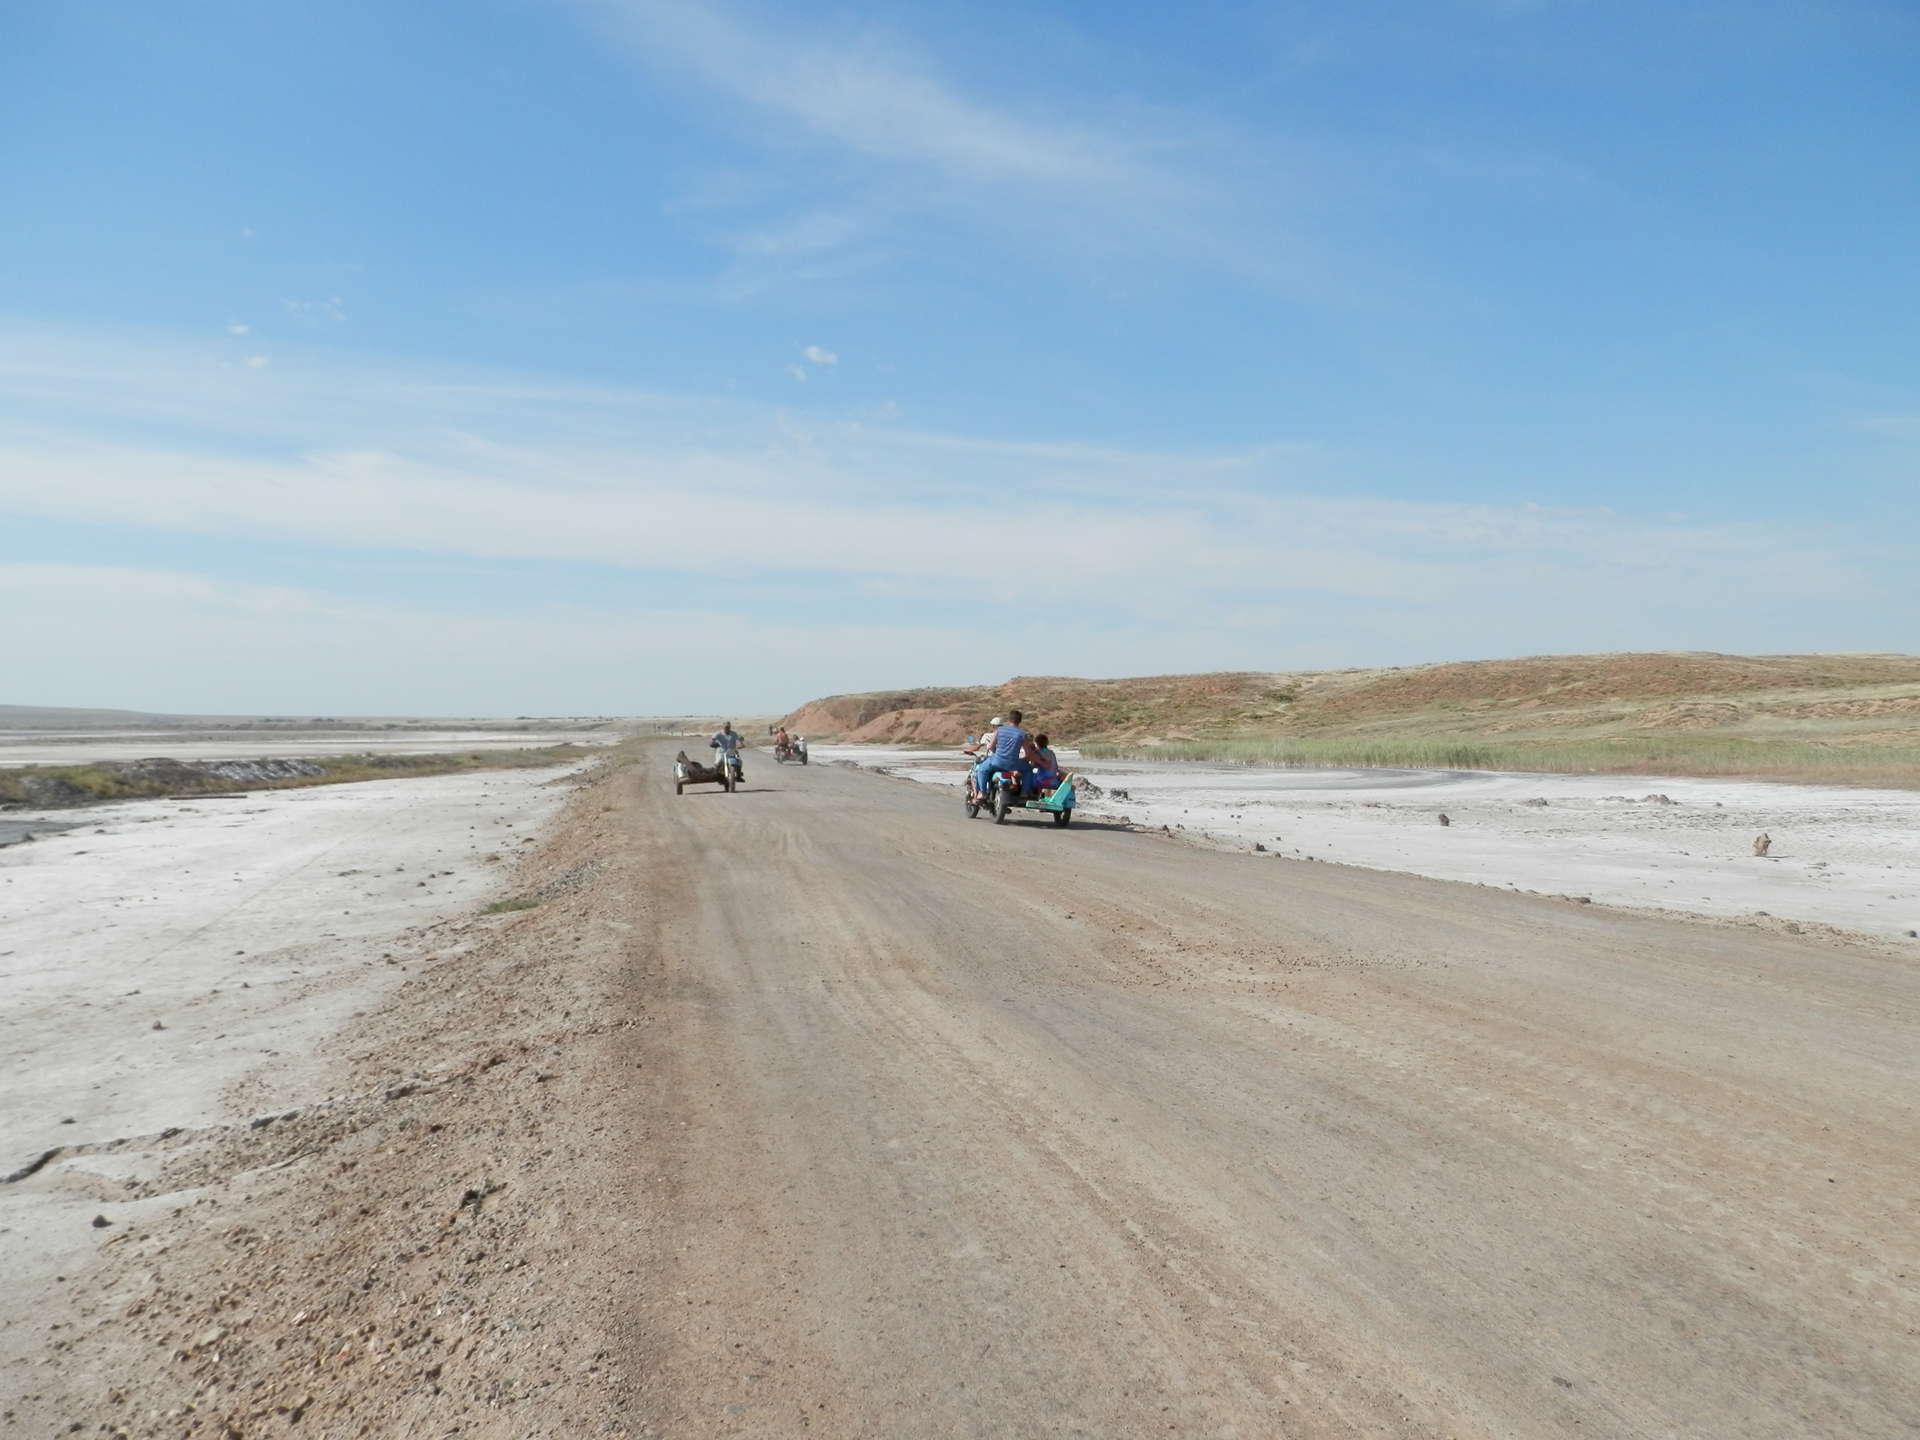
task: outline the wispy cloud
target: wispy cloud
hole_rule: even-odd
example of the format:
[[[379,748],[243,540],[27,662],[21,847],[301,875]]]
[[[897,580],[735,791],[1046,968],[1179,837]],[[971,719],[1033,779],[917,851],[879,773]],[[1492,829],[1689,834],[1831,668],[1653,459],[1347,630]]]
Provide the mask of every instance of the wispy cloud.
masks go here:
[[[343,300],[338,295],[321,299],[286,299],[281,302],[289,315],[300,320],[340,323],[347,319]]]
[[[195,411],[178,394],[179,355],[134,343],[34,361],[0,337],[0,512],[172,533],[507,561],[578,561],[649,574],[757,578],[853,598],[871,584],[931,617],[988,607],[1033,608],[1148,627],[1175,615],[1294,615],[1293,623],[1338,628],[1340,615],[1395,615],[1412,630],[1478,637],[1454,648],[1485,652],[1630,642],[1676,643],[1672,614],[1701,629],[1685,638],[1710,643],[1730,625],[1760,646],[1781,644],[1781,616],[1905,613],[1888,592],[1920,571],[1912,541],[1824,543],[1818,532],[1583,509],[1419,501],[1313,490],[1315,452],[1284,444],[1214,455],[924,433],[848,419],[796,421],[777,409],[469,374],[424,377],[307,353],[242,387],[203,383]],[[171,417],[164,439],[118,421],[128,410]],[[1744,581],[1762,572],[1773,577],[1763,604]],[[1891,643],[1892,637],[1832,634],[1828,643]],[[302,441],[263,447],[257,437],[282,433]],[[726,524],[713,525],[715,497],[726,497]],[[1155,664],[1179,663],[1156,639]],[[141,399],[142,376],[165,398]]]
[[[1306,242],[1263,189],[1293,168],[1272,148],[1201,113],[1045,95],[987,94],[961,85],[912,41],[868,24],[854,27],[811,12],[655,0],[575,0],[617,51],[667,86],[696,86],[704,98],[719,96],[753,123],[739,127],[746,146],[773,160],[779,183],[755,186],[730,169],[723,184],[701,187],[697,209],[792,205],[794,210],[725,231],[717,239],[739,262],[763,268],[730,278],[753,292],[781,281],[780,267],[804,263],[814,279],[829,255],[844,255],[858,274],[890,252],[910,216],[931,216],[994,230],[1006,245],[1042,258],[1061,252],[1119,260],[1171,258],[1214,266],[1280,291],[1322,291],[1351,263]],[[796,148],[827,152],[837,163],[796,168],[788,163]]]
[[[637,60],[666,75],[687,75],[782,126],[880,159],[901,161],[967,180],[1099,186],[1137,183],[1147,171],[1138,149],[1096,129],[1023,116],[966,94],[907,48],[872,31],[826,34],[756,22],[721,7],[677,3],[673,0],[600,0],[588,7],[601,21],[603,31]]]
[[[252,327],[248,324],[241,322],[231,322],[226,328],[229,335],[237,337],[245,337],[251,334]]]
[[[832,211],[810,211],[732,233],[725,238],[727,246],[743,257],[786,260],[809,258],[842,249],[863,236],[868,226],[868,218],[843,209]]]
[[[804,358],[812,365],[826,367],[837,365],[839,357],[836,353],[817,345],[807,345],[802,352]]]

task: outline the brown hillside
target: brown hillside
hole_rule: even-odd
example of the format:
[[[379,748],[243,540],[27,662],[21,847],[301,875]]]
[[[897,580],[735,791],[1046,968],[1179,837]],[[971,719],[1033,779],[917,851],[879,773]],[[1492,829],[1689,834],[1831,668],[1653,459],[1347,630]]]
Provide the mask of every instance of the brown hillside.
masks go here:
[[[1243,727],[1276,725],[1295,696],[1289,677],[1250,672],[1099,680],[1053,677],[1020,677],[1000,685],[828,697],[803,706],[784,719],[789,728],[806,735],[857,742],[949,744],[978,732],[993,715],[1018,707],[1064,744],[1084,738],[1132,739],[1230,733]]]
[[[1243,753],[1251,742],[1401,746],[1457,741],[1564,751],[1594,759],[1569,768],[1615,769],[1607,755],[1646,755],[1663,743],[1779,759],[1780,747],[1893,747],[1920,764],[1920,657],[1897,655],[1736,656],[1702,652],[1541,657],[1357,670],[1288,673],[1242,672],[1107,679],[1020,677],[1000,685],[835,696],[809,703],[785,718],[788,726],[814,738],[946,746],[978,731],[992,715],[1018,706],[1058,743],[1148,751],[1164,745],[1185,752]],[[1686,763],[1676,748],[1670,762]]]

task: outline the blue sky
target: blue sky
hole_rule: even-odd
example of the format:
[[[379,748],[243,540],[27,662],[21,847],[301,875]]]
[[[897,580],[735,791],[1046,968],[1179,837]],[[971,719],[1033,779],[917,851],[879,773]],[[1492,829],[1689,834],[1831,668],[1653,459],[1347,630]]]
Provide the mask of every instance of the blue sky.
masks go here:
[[[633,0],[17,6],[0,24],[0,700],[203,710],[458,713],[768,710],[831,690],[1056,674],[1340,666],[1592,649],[1913,649],[1920,604],[1920,12],[1907,4],[1431,0],[1415,4],[704,6]]]

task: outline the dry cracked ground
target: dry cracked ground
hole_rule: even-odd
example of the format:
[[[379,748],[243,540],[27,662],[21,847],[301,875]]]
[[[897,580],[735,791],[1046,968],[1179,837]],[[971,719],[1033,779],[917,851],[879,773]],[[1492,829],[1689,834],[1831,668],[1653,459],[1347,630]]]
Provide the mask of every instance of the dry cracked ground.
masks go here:
[[[561,1436],[1914,1436],[1920,1419],[1920,971],[1875,946],[1690,923],[1268,856],[1227,855],[1119,827],[968,823],[950,797],[884,776],[756,762],[749,790],[673,795],[665,745],[583,784],[520,878],[545,903],[416,935],[414,978],[337,1040],[337,1098],[272,1120],[142,1140],[163,1162],[142,1193],[171,1203],[105,1230],[96,1261],[38,1313],[26,1359],[0,1372],[6,1434]]]

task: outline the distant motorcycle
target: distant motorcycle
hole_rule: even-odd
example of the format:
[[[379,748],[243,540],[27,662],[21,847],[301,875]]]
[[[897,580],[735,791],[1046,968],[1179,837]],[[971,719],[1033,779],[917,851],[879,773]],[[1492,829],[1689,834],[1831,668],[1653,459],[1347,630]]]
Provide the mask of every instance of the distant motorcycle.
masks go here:
[[[778,763],[796,762],[805,765],[809,763],[807,743],[803,737],[793,737],[790,741],[784,744],[777,742],[774,749],[775,758]]]

